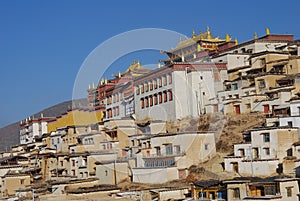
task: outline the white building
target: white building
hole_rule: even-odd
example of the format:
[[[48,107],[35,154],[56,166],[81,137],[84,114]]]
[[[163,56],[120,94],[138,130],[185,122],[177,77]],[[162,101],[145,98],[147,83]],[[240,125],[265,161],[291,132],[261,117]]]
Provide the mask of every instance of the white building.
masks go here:
[[[298,128],[277,127],[273,127],[269,128],[262,128],[254,129],[244,133],[244,143],[234,145],[234,155],[225,157],[224,161],[225,163],[225,171],[237,172],[242,175],[247,176],[251,175],[260,176],[268,176],[276,173],[279,167],[278,165],[283,161],[285,157],[292,155],[292,147],[294,143],[299,141],[299,135]]]
[[[136,161],[136,168],[132,168],[133,178],[133,182],[150,183],[162,183],[177,179],[185,179],[187,175],[187,169],[192,165],[196,165],[210,159],[215,155],[216,151],[214,133],[184,132],[186,133],[179,133],[173,134],[167,133],[154,135],[152,134],[147,134],[142,138],[137,139],[138,144],[131,144],[130,147],[134,147],[138,146],[140,151],[135,153]],[[131,142],[137,142],[132,140],[131,140]],[[133,136],[132,139],[137,137]]]
[[[267,200],[290,201],[298,201],[299,190],[298,183],[298,178],[283,178],[269,177],[265,178],[249,177],[245,178],[244,176],[240,178],[236,178],[232,180],[222,182],[227,185],[227,200],[244,201],[250,201],[255,200],[260,201]]]
[[[135,113],[138,120],[148,119],[169,121],[174,120],[181,119],[188,116],[195,117],[208,112],[218,111],[216,97],[216,92],[223,88],[222,82],[227,79],[226,63],[177,63],[169,66],[161,67],[146,74],[138,77],[134,80],[135,96],[134,94],[135,106]]]
[[[290,116],[284,117],[279,118],[279,122],[280,126],[284,126],[295,127],[300,128],[300,98],[295,97],[295,98],[292,99],[290,103]]]
[[[43,117],[43,115],[40,116],[42,117],[35,119],[37,118],[29,117],[25,119],[27,120],[22,120],[20,123],[20,144],[26,144],[34,142],[36,137],[40,137],[44,134],[47,133],[47,122],[52,120],[55,118],[49,117]]]

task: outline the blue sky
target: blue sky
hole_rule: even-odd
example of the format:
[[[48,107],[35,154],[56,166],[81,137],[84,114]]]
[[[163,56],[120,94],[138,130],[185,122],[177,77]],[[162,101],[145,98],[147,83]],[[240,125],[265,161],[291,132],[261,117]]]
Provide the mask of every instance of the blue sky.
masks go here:
[[[285,33],[294,34],[296,39],[300,39],[300,30],[298,9],[300,5],[299,1],[249,1],[245,3],[241,1],[144,1],[96,1],[62,0],[42,1],[0,0],[0,83],[1,87],[0,112],[0,127],[24,118],[47,107],[72,98],[72,91],[77,72],[85,59],[93,49],[106,40],[118,34],[135,29],[144,28],[160,28],[172,30],[190,36],[193,28],[198,33],[200,29],[205,31],[206,26],[210,26],[212,33],[216,36],[224,37],[227,32],[233,38],[237,38],[240,42],[252,39],[254,31],[260,36],[264,35],[265,28],[269,27],[272,33]],[[133,59],[139,60],[143,63],[154,63],[164,57],[156,52],[149,52],[129,54],[127,58],[118,59],[115,64],[114,70],[127,67]]]

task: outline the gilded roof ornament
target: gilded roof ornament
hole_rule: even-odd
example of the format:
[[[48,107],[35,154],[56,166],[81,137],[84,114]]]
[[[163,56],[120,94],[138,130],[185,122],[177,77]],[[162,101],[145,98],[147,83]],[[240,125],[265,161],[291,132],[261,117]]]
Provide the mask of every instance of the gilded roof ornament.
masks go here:
[[[192,38],[195,38],[196,36],[194,28],[192,31]]]
[[[226,33],[226,37],[225,40],[226,42],[230,42],[231,40],[231,39],[228,33]]]
[[[235,45],[238,45],[238,39],[236,37],[235,41]]]
[[[206,31],[207,35],[207,39],[212,39],[212,37],[209,26],[207,26],[207,33]]]
[[[257,39],[258,37],[256,32],[254,32],[254,39]]]
[[[266,31],[266,35],[270,35],[270,30],[267,26]]]

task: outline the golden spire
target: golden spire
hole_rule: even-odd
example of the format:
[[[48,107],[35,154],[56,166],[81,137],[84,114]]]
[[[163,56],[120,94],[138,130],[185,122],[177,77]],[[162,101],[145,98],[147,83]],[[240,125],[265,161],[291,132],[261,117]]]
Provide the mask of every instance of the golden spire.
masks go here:
[[[258,37],[256,32],[254,32],[254,39],[257,39]]]
[[[121,78],[121,74],[119,70],[118,74],[118,78]]]
[[[238,45],[238,39],[236,37],[235,41],[235,45]]]
[[[270,30],[267,26],[266,31],[266,35],[270,35]]]
[[[201,30],[200,29],[200,33],[199,36],[200,34],[200,39],[204,38],[203,37],[203,34]]]
[[[196,36],[194,28],[192,31],[192,38],[195,38]]]
[[[212,38],[209,26],[207,26],[207,39],[211,39]]]
[[[226,42],[230,42],[231,40],[231,39],[228,33],[226,33],[226,40],[225,38]]]

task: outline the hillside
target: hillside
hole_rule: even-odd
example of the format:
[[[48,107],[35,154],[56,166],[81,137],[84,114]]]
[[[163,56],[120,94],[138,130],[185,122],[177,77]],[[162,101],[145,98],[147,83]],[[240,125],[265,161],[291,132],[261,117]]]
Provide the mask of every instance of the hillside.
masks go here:
[[[6,149],[8,150],[14,145],[19,144],[19,121],[14,123],[13,123],[2,128],[0,128],[0,134],[1,138],[0,145],[0,151],[5,151]],[[55,117],[60,115],[72,107],[72,101],[66,101],[61,103],[60,103],[45,109],[31,116],[33,116],[37,118],[41,116],[41,113],[43,113],[44,117]],[[86,99],[79,99],[81,100],[76,100],[75,103],[77,105],[81,105],[79,106],[84,107],[88,104],[87,103]]]

